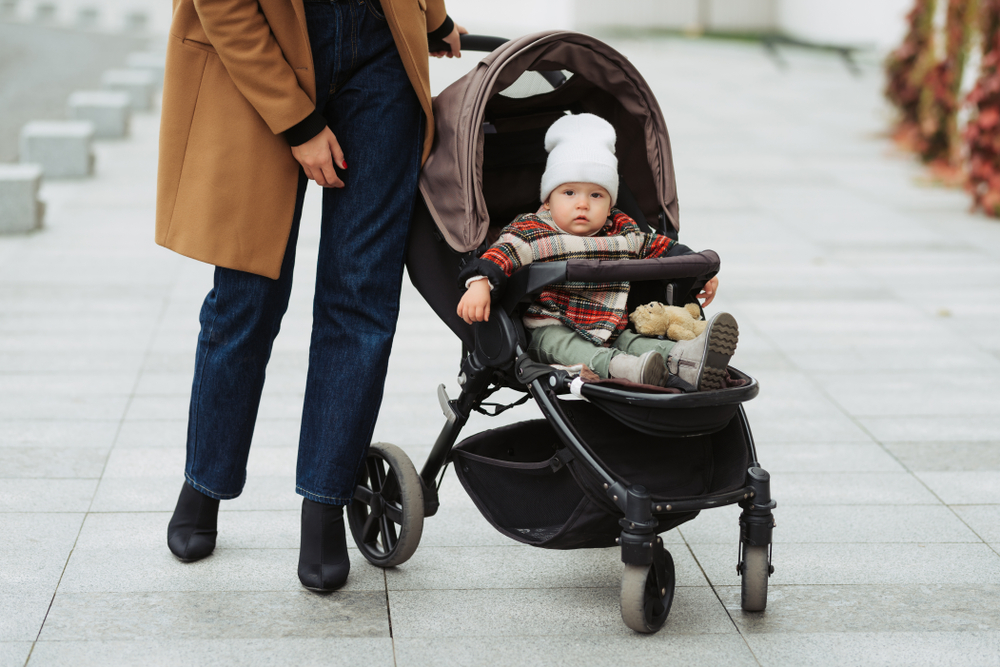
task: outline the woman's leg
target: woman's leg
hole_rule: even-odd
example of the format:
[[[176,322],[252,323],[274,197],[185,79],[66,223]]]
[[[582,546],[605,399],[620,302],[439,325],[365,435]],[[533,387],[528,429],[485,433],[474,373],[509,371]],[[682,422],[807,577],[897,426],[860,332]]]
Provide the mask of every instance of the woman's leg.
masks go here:
[[[398,312],[406,240],[415,197],[422,145],[423,115],[378,2],[368,0],[356,2],[315,5],[308,3],[311,41],[317,66],[317,89],[327,101],[320,107],[344,151],[347,163],[344,189],[325,189],[314,307],[314,319],[297,470],[297,492],[308,500],[330,505],[349,504],[371,439],[379,409]],[[321,29],[315,14],[337,17]]]
[[[185,482],[168,527],[168,547],[177,557],[186,562],[200,560],[213,552],[216,543],[219,500],[240,496],[246,479],[246,466],[264,381],[265,369],[289,299],[299,219],[305,187],[304,177],[300,177],[293,222],[279,279],[273,280],[253,274],[217,267],[213,287],[203,303],[189,413]]]
[[[198,340],[189,414],[185,476],[188,484],[206,496],[217,499],[230,499],[241,494],[245,480],[247,460],[265,376],[265,369],[288,302],[291,286],[299,219],[305,186],[305,178],[300,178],[293,223],[279,279],[275,280],[249,273],[219,267],[215,269],[214,286],[205,299],[200,313],[201,329]]]

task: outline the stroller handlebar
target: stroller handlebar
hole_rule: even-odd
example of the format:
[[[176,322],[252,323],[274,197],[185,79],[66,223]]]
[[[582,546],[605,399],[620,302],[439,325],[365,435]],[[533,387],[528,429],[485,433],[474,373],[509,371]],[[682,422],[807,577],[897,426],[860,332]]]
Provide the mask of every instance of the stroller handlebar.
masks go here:
[[[611,282],[656,280],[683,281],[687,289],[699,289],[719,271],[720,259],[715,251],[707,250],[701,252],[653,259],[631,260],[585,260],[581,259],[552,262],[532,263],[512,275],[499,302],[505,312],[511,313],[521,300],[551,284],[562,282]]]
[[[482,35],[465,34],[460,36],[461,50],[465,50],[481,52],[491,52],[509,41],[507,38]],[[450,46],[443,40],[429,40],[429,52],[450,51]]]

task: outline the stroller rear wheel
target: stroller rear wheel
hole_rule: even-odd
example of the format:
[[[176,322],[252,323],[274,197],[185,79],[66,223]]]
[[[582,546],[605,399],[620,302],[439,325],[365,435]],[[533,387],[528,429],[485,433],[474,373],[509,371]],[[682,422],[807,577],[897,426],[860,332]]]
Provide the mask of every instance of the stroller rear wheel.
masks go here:
[[[672,558],[668,551],[664,551],[665,561],[663,565],[666,581],[658,582],[654,564],[642,565],[626,564],[623,572],[620,601],[622,618],[625,624],[634,631],[642,633],[655,633],[664,625],[670,610],[674,593],[675,583],[674,566]]]
[[[741,601],[742,609],[746,611],[764,611],[767,603],[768,582],[770,571],[770,567],[767,546],[752,546],[743,544],[743,559],[741,565],[742,590]]]
[[[376,566],[391,567],[401,564],[411,557],[419,544],[423,523],[423,494],[419,476],[407,455],[397,446],[387,443],[373,443],[370,447],[363,474],[357,485],[353,501],[347,508],[348,521],[356,544],[366,559]]]

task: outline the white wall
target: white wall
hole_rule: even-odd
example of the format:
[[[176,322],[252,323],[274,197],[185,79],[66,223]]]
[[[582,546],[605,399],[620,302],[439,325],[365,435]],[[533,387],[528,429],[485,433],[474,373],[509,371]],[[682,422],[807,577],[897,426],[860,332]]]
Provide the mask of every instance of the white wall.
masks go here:
[[[777,0],[777,27],[789,35],[813,42],[831,44],[867,46],[885,51],[895,47],[901,42],[906,30],[905,17],[914,4],[914,0]]]
[[[698,29],[704,21],[704,9],[701,5],[701,0],[575,0],[575,21],[576,29],[586,32],[602,28],[615,27],[640,28],[662,28],[682,30]]]
[[[575,0],[504,0],[500,2],[487,2],[483,0],[446,0],[448,14],[458,23],[474,34],[486,34],[511,38],[544,30],[574,28]]]

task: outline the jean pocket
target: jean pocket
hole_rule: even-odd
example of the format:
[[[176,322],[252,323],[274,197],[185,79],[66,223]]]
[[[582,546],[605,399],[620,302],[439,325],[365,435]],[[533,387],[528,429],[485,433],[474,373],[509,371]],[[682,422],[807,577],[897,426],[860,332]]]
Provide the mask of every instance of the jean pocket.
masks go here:
[[[374,17],[380,21],[387,21],[381,9],[380,3],[376,0],[364,0],[370,12]]]

